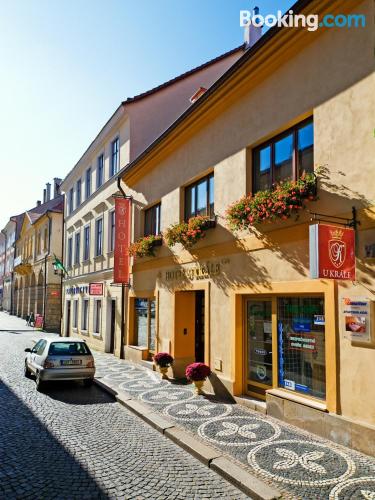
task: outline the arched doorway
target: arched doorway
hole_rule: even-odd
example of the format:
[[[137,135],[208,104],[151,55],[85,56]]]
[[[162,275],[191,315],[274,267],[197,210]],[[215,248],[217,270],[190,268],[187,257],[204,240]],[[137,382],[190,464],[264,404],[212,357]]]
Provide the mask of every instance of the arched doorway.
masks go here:
[[[44,288],[44,275],[42,270],[41,270],[38,276],[38,281],[36,289],[36,313],[40,315],[43,315],[43,308]]]
[[[29,308],[30,288],[30,280],[28,276],[25,276],[23,292],[22,316],[24,319],[29,313]]]
[[[34,271],[31,275],[30,279],[29,296],[29,309],[28,313],[29,313],[33,312],[35,315],[36,299],[36,279]]]

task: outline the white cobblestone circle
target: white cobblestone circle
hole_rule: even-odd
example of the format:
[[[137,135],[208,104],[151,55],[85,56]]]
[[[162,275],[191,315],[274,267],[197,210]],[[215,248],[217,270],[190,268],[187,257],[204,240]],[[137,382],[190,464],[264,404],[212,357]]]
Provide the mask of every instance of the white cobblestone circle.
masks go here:
[[[199,400],[197,399],[188,403],[182,402],[174,403],[166,407],[163,412],[167,416],[179,421],[203,421],[210,420],[214,418],[220,418],[229,415],[232,411],[231,405],[215,403],[211,403],[205,400]]]
[[[144,377],[144,373],[141,371],[134,371],[130,372],[116,372],[110,373],[104,376],[105,379],[116,380],[122,380],[120,381],[126,380],[130,380],[141,379]]]
[[[162,388],[152,389],[143,393],[139,396],[140,399],[149,404],[153,404],[158,405],[168,404],[179,401],[186,401],[195,398],[194,394],[189,390],[182,388],[178,388],[172,389],[168,387]]]
[[[280,436],[281,430],[278,425],[271,421],[266,421],[256,416],[251,417],[247,416],[228,416],[230,417],[216,418],[204,423],[198,428],[198,433],[202,438],[219,445],[224,445],[233,447],[246,446],[252,446],[261,443],[268,443],[276,439]]]
[[[157,379],[153,379],[137,379],[129,380],[122,382],[119,386],[120,388],[126,390],[124,391],[144,392],[148,389],[152,389],[161,387],[166,384],[165,382]]]
[[[332,448],[322,443],[299,440],[282,440],[269,443],[264,443],[256,447],[249,452],[247,457],[249,465],[257,472],[263,476],[282,483],[300,486],[322,487],[328,485],[332,485],[347,479],[355,473],[356,467],[353,461],[347,454],[340,450]]]
[[[362,477],[350,479],[346,481],[335,486],[330,493],[329,500],[341,500],[349,498],[353,499],[370,500],[375,500],[375,477]]]

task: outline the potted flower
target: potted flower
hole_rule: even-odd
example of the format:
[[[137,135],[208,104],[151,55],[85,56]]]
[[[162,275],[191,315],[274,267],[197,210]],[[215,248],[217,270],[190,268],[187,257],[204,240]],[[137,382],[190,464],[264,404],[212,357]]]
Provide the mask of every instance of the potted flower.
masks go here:
[[[211,370],[209,366],[204,363],[196,362],[188,365],[185,372],[186,378],[194,383],[196,389],[196,393],[199,395],[202,394],[202,389],[204,382],[211,374]]]
[[[168,378],[166,374],[169,368],[173,363],[174,359],[173,358],[169,353],[161,352],[155,355],[153,359],[156,366],[158,366],[159,370],[162,375],[162,379],[166,379]]]
[[[154,249],[156,246],[160,246],[162,243],[162,235],[150,235],[142,238],[133,243],[129,247],[129,253],[131,256],[142,257],[148,257],[155,256]]]
[[[215,221],[205,216],[198,216],[189,218],[188,222],[183,222],[169,226],[165,234],[165,238],[169,247],[171,247],[180,242],[184,247],[189,248],[196,244],[201,239],[205,237],[205,232],[206,230],[215,226]]]
[[[230,226],[235,230],[247,229],[257,224],[269,223],[278,219],[285,220],[289,218],[294,214],[298,214],[300,210],[304,208],[306,201],[312,201],[317,199],[317,181],[316,174],[312,173],[304,174],[296,181],[285,181],[274,185],[272,189],[268,190],[258,191],[253,195],[249,195],[242,198],[227,209],[226,216]]]

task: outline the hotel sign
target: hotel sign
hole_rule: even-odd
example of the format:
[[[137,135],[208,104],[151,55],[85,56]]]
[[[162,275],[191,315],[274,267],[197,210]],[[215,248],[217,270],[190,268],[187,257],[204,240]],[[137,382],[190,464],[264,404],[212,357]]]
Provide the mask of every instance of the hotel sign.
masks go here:
[[[130,266],[129,246],[130,244],[131,214],[131,198],[119,198],[119,197],[115,199],[115,237],[114,260],[114,283],[129,284]]]
[[[196,265],[196,266],[188,268],[181,268],[169,270],[165,272],[165,280],[170,281],[181,280],[186,279],[191,281],[195,280],[199,280],[208,279],[212,277],[220,274],[222,269],[222,263],[218,262],[209,262],[208,262]]]
[[[322,224],[315,224],[310,226],[310,273],[312,278],[319,278],[355,281],[355,233],[354,229]]]

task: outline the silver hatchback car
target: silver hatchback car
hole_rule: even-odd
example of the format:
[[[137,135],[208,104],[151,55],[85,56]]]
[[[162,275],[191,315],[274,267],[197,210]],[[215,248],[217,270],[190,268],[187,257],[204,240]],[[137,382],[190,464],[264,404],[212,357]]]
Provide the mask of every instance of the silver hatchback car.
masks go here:
[[[95,373],[95,366],[93,356],[89,348],[84,340],[66,337],[64,338],[42,338],[31,348],[25,349],[26,354],[24,372],[25,376],[29,378],[33,374],[36,378],[36,387],[38,391],[42,390],[45,381],[70,380],[83,380],[84,386],[90,386],[93,381]]]

